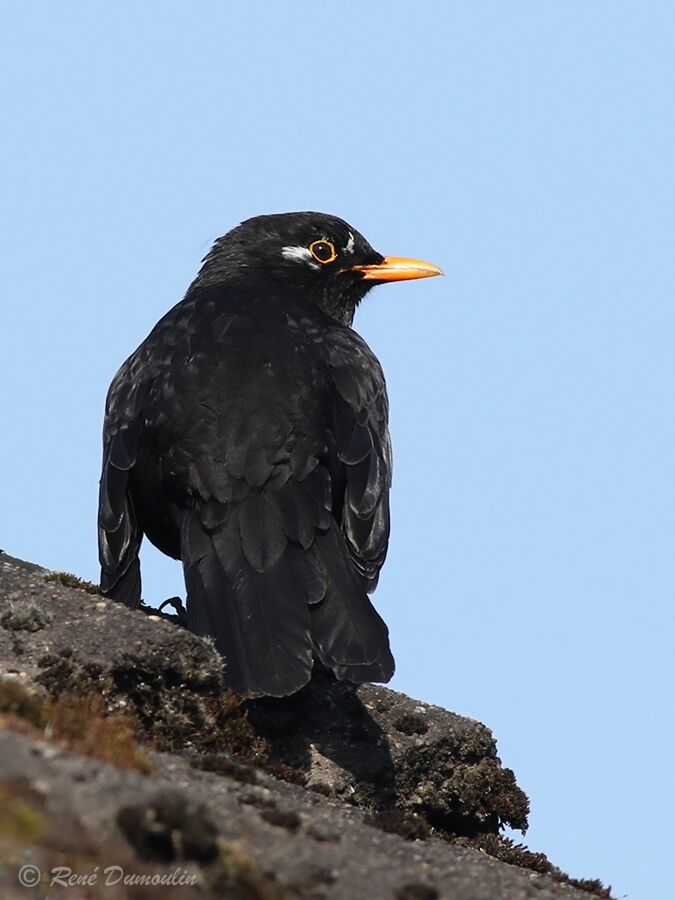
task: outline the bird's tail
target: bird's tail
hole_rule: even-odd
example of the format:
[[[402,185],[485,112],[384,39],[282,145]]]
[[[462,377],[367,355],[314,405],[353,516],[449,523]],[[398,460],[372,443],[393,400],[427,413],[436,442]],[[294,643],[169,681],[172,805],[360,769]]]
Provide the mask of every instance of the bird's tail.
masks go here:
[[[326,533],[317,532],[313,544],[305,550],[290,541],[275,562],[260,571],[247,560],[240,537],[236,508],[212,530],[205,527],[194,510],[186,514],[181,535],[182,554],[187,590],[187,626],[193,633],[212,637],[225,660],[225,684],[239,694],[284,696],[299,690],[310,679],[315,657],[332,669],[338,678],[355,682],[388,681],[394,669],[386,625],[375,610],[352,570],[344,540],[335,522]]]
[[[343,537],[337,525],[333,524],[327,532],[317,534],[313,549],[327,575],[325,596],[320,602],[310,607],[311,631],[316,654],[322,663],[332,669],[339,679],[361,683],[367,681],[388,682],[394,673],[394,660],[390,650],[387,626],[375,609],[353,569]]]

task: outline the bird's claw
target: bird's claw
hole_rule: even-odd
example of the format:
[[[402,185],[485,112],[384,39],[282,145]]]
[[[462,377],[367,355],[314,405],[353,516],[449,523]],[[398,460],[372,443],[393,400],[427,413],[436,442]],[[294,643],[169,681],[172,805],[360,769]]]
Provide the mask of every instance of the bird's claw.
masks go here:
[[[186,623],[186,609],[180,597],[175,596],[175,597],[168,598],[162,602],[158,608],[158,611],[164,615],[174,618],[171,614],[163,613],[164,608],[168,605],[174,610],[179,624],[185,627]]]
[[[152,607],[142,602],[139,609],[148,615],[158,617],[172,622],[182,627],[187,627],[186,609],[179,597],[171,597],[162,602],[158,608]],[[171,606],[175,612],[175,614],[164,612],[164,608],[168,605]]]

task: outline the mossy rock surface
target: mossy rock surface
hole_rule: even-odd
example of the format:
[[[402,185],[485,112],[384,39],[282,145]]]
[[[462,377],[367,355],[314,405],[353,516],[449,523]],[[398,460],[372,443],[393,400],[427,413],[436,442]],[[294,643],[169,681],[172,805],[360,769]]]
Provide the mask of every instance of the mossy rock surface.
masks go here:
[[[180,897],[311,898],[500,898],[609,896],[600,883],[590,880],[574,884],[542,855],[501,837],[502,826],[527,829],[528,801],[511,770],[501,765],[493,735],[484,725],[380,687],[365,685],[356,690],[319,671],[309,686],[292,698],[243,703],[222,690],[222,661],[211,644],[160,618],[121,608],[62,573],[58,576],[0,553],[0,799],[5,812],[0,819],[0,857],[6,860],[30,859],[44,871],[65,863],[84,872],[114,862],[133,872],[191,873],[198,881],[180,884]],[[88,896],[145,898],[151,888],[137,886],[93,886]],[[15,862],[0,871],[1,896],[18,896]],[[46,881],[32,895],[47,897]]]

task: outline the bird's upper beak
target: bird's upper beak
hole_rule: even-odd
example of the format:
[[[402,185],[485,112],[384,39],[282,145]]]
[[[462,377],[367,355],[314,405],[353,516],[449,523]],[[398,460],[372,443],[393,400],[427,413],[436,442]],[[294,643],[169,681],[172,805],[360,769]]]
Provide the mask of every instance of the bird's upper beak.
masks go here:
[[[439,267],[431,263],[414,259],[390,256],[383,259],[381,263],[370,265],[355,265],[352,270],[362,273],[363,280],[379,282],[387,282],[431,277],[445,274]]]

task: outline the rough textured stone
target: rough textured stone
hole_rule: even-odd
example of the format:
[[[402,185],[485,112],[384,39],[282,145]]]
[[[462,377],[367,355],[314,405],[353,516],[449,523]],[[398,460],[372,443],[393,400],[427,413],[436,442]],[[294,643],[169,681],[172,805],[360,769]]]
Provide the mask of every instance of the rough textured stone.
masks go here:
[[[123,609],[74,581],[0,554],[0,809],[0,857],[6,862],[0,881],[2,896],[25,897],[27,889],[16,884],[21,862],[36,864],[46,873],[59,864],[85,876],[99,866],[98,883],[88,885],[82,896],[158,897],[157,886],[103,885],[103,868],[113,865],[145,877],[180,869],[181,877],[195,876],[196,884],[164,885],[161,896],[269,898],[491,898],[589,896],[574,887],[543,856],[512,845],[499,836],[501,825],[526,829],[528,804],[511,771],[501,766],[491,732],[481,724],[383,688],[366,685],[356,690],[319,671],[308,687],[292,698],[241,703],[221,690],[221,661],[210,644],[157,617]],[[134,722],[143,757],[122,753],[126,768],[101,761],[111,758],[84,727],[85,741],[63,709]],[[605,897],[596,881],[578,884]],[[46,897],[47,880],[31,894]],[[101,740],[109,741],[110,729],[101,728]],[[72,708],[71,697],[87,699]]]

